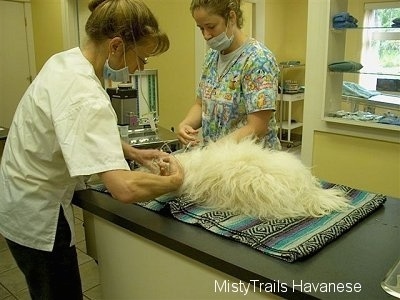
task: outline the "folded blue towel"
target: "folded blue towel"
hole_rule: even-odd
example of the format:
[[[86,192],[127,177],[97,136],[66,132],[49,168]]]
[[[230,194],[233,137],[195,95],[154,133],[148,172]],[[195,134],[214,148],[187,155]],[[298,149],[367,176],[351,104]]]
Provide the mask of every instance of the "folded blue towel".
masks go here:
[[[347,19],[342,21],[334,20],[333,19],[333,23],[348,22],[350,22],[356,24],[358,23],[358,19],[357,19],[354,17],[350,15]]]
[[[358,20],[355,17],[351,15],[347,12],[338,12],[340,13],[336,13],[332,18],[333,29],[334,28],[338,29],[347,28],[353,28],[358,27],[357,22],[358,24]]]
[[[344,95],[356,97],[369,99],[370,97],[375,96],[381,94],[380,92],[375,91],[371,91],[354,82],[343,81],[342,94]]]
[[[400,117],[396,116],[385,116],[379,120],[378,123],[394,125],[400,126]]]
[[[332,19],[334,23],[336,21],[342,22],[343,21],[347,21],[350,15],[348,12],[338,12],[340,13],[336,13],[333,17]]]
[[[358,21],[355,17],[351,15],[347,12],[340,12],[342,13],[338,13],[333,16],[332,21],[333,23],[338,22],[344,22],[346,21],[354,23],[358,23]]]

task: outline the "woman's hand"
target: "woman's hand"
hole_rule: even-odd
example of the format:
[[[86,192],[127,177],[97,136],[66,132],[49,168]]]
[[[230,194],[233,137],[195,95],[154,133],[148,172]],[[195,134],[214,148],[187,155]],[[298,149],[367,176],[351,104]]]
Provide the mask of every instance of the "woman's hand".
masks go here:
[[[164,157],[154,161],[157,165],[159,168],[159,174],[162,176],[173,176],[177,177],[177,180],[183,180],[183,170],[181,165],[177,159],[174,156],[170,155],[165,157]]]
[[[186,145],[190,143],[191,145],[195,145],[199,144],[200,140],[199,141],[198,136],[199,130],[196,130],[191,127],[192,126],[186,125],[179,125],[178,138],[182,144]]]
[[[157,161],[162,161],[164,158],[169,156],[170,155],[166,153],[156,149],[138,149],[132,148],[133,150],[132,152],[133,154],[131,158],[133,160],[140,165],[149,169],[152,170],[154,169],[154,162]]]

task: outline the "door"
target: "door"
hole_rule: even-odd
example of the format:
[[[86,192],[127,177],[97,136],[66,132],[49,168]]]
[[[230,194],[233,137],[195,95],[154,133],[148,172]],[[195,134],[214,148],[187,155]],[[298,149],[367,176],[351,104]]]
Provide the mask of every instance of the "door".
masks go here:
[[[29,85],[33,75],[34,67],[33,50],[33,42],[31,30],[27,24],[31,24],[30,13],[30,4],[21,2],[5,1],[0,0],[0,94],[0,126],[10,127],[11,122],[17,106],[22,96]]]

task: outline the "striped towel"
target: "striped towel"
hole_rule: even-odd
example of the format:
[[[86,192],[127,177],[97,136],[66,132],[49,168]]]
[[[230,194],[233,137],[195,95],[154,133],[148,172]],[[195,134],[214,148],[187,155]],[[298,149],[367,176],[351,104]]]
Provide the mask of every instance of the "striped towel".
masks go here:
[[[345,186],[321,181],[323,188],[337,187],[345,191],[347,197],[351,200],[353,207],[347,211],[335,213],[319,218],[296,218],[274,219],[266,221],[243,215],[236,215],[226,211],[218,211],[191,203],[185,195],[177,198],[165,196],[160,197],[154,200],[136,204],[154,211],[159,211],[167,206],[173,216],[182,222],[199,225],[206,230],[242,243],[273,257],[292,262],[311,255],[339,237],[382,205],[386,200],[386,196],[358,190]],[[97,186],[96,190],[101,191]]]

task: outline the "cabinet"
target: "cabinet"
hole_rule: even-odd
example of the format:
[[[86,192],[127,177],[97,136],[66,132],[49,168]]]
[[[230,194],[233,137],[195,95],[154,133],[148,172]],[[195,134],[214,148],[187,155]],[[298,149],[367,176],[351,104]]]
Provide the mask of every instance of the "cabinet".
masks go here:
[[[400,91],[376,91],[377,87],[375,82],[379,79],[392,81],[395,85],[400,84],[400,65],[392,69],[394,70],[380,69],[373,63],[373,59],[368,59],[363,62],[363,67],[357,71],[333,72],[327,68],[326,85],[322,119],[327,122],[346,125],[359,126],[366,128],[372,128],[380,130],[389,130],[400,133]],[[400,42],[400,28],[386,27],[362,27],[360,23],[356,28],[335,29],[330,25],[328,39],[327,57],[328,59],[327,64],[344,61],[359,61],[361,60],[362,46],[368,44],[366,41],[377,34],[396,39]],[[330,24],[332,21],[332,16],[341,11],[347,11],[352,12],[347,5],[347,1],[337,1],[331,1],[330,14]],[[347,94],[344,89],[344,83],[360,83],[359,87],[355,86],[355,95]],[[363,83],[371,82],[367,89],[373,93],[365,95],[357,95],[359,89],[364,88]],[[361,11],[362,14],[354,16],[359,20],[363,20],[365,11]]]
[[[279,105],[278,117],[279,131],[279,135],[280,141],[286,144],[288,148],[293,146],[297,146],[302,143],[298,140],[293,140],[293,129],[302,128],[303,125],[302,120],[302,108],[301,111],[301,118],[294,119],[293,114],[293,104],[304,100],[304,91],[300,87],[299,80],[296,80],[297,84],[297,88],[292,89],[284,87],[286,83],[294,78],[298,78],[299,74],[297,73],[301,73],[301,77],[302,79],[305,66],[304,64],[280,64],[280,82]]]
[[[400,140],[400,131],[392,128],[400,128],[399,126],[381,124],[383,128],[371,127],[368,122],[349,120],[343,120],[327,116],[329,112],[342,105],[342,92],[343,76],[361,76],[357,74],[338,74],[330,72],[327,67],[330,63],[347,59],[359,61],[361,42],[354,40],[347,41],[355,44],[354,51],[346,50],[346,35],[354,33],[361,39],[363,31],[368,34],[368,30],[361,29],[342,32],[331,31],[331,19],[334,14],[340,11],[349,11],[361,21],[367,0],[308,0],[307,49],[306,57],[307,67],[305,72],[306,100],[304,104],[304,115],[302,131],[301,159],[304,164],[312,169],[313,174],[317,177],[328,181],[388,195],[400,195],[400,168],[394,166],[399,166]]]

